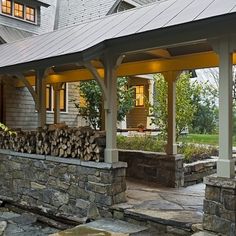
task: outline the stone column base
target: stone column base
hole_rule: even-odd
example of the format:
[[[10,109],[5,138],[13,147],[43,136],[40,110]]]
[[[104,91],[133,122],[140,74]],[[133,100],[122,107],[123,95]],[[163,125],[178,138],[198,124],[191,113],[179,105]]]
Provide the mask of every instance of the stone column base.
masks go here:
[[[203,228],[210,231],[224,235],[231,236],[236,236],[236,226],[235,222],[236,218],[236,178],[232,179],[213,176],[205,177],[204,181],[206,185],[204,205],[204,209]]]

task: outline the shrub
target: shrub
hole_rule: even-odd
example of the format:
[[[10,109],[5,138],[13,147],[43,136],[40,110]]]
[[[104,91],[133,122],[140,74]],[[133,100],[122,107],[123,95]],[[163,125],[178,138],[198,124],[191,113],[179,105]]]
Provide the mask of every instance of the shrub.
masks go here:
[[[117,137],[117,145],[119,149],[132,150],[138,150],[156,152],[165,152],[165,148],[166,144],[163,140],[158,139],[157,136],[148,136],[150,135],[142,136],[127,137],[119,135]],[[218,156],[218,149],[216,146],[204,145],[194,144],[182,143],[178,148],[178,153],[184,155],[184,163],[189,163],[193,162],[210,158],[212,156]]]
[[[165,142],[161,140],[158,140],[157,137],[151,136],[141,136],[127,137],[119,135],[118,137],[117,135],[117,145],[119,149],[134,150],[139,150],[157,152],[164,152],[165,144]]]
[[[200,145],[196,144],[188,144],[184,143],[178,148],[178,152],[184,155],[184,162],[186,163],[190,163],[196,161],[207,159],[211,157],[212,156],[216,156],[218,155],[218,151],[217,147],[213,146]]]
[[[16,134],[16,132],[11,131],[7,126],[1,123],[0,124],[0,131],[5,132],[3,133],[7,133],[11,135],[12,134]]]

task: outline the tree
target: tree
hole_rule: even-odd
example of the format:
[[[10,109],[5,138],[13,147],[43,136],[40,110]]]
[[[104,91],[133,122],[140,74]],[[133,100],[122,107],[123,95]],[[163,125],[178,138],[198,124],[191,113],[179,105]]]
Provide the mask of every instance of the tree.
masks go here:
[[[78,110],[79,115],[85,119],[94,129],[100,128],[101,126],[101,112],[100,112],[102,108],[102,93],[100,88],[98,84],[95,80],[90,80],[92,81],[85,81],[80,83],[79,87],[80,97],[83,99],[80,99],[84,101],[82,105],[80,101],[75,100],[74,103],[76,107]]]
[[[103,101],[102,94],[100,87],[94,79],[90,81],[85,81],[80,83],[79,87],[80,95],[82,99],[84,104],[82,105],[80,101],[74,100],[74,103],[78,110],[79,115],[83,117],[94,129],[101,129],[102,113],[102,105]],[[124,120],[125,116],[134,105],[134,92],[132,88],[128,88],[128,81],[126,77],[122,77],[117,79],[117,85],[118,89],[117,93],[118,101],[118,105],[117,120],[120,121]]]
[[[196,111],[196,105],[192,101],[193,94],[199,94],[201,87],[196,83],[191,83],[190,78],[191,75],[187,73],[182,73],[176,83],[176,91],[177,95],[176,100],[176,133],[177,139],[181,133],[190,125],[193,119],[194,115]],[[167,130],[167,120],[168,116],[167,105],[167,96],[168,96],[167,92],[168,86],[167,88],[167,83],[164,78],[161,74],[154,75],[155,83],[155,87],[154,104],[152,109],[154,118],[153,121],[161,130],[161,133],[164,138],[166,138]]]
[[[215,133],[217,128],[218,112],[218,107],[217,102],[218,98],[217,93],[217,89],[210,84],[208,80],[207,82],[201,84],[202,88],[200,93],[194,95],[192,100],[196,107],[196,112],[195,112],[191,127],[192,127],[192,131],[195,133],[205,134],[206,133],[210,134]]]

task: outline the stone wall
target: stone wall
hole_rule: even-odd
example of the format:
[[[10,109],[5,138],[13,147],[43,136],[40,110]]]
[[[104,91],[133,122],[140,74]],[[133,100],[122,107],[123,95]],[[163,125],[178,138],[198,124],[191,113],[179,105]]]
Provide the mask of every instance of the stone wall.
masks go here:
[[[31,209],[38,210],[45,213],[72,219],[76,219],[84,217],[93,218],[99,215],[104,216],[108,213],[107,209],[112,205],[126,201],[125,196],[126,185],[125,178],[126,163],[119,162],[114,164],[89,162],[82,161],[75,159],[60,158],[40,155],[18,153],[7,150],[0,150],[0,200],[13,202]]]
[[[182,155],[167,155],[163,153],[148,152],[140,151],[123,150],[119,150],[119,161],[127,162],[128,166],[126,176],[144,180],[149,181],[157,182],[165,186],[170,187],[180,187],[184,185],[184,176],[183,163],[183,159]]]
[[[216,173],[216,166],[217,158],[211,158],[213,159],[209,159],[195,162],[187,164],[184,164],[184,186],[188,186],[203,182],[203,178],[205,177],[213,174]]]
[[[204,205],[204,213],[203,226],[205,230],[212,231],[216,233],[220,233],[220,235],[235,236],[236,234],[236,222],[235,224],[236,218],[236,178],[232,179],[222,178],[214,176],[210,176],[205,178],[204,183],[205,181],[206,187]]]

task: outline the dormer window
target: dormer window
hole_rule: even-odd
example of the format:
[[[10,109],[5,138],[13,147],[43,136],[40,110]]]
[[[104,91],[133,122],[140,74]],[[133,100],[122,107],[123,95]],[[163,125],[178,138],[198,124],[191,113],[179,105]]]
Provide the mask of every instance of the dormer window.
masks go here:
[[[2,13],[10,15],[12,15],[12,4],[11,0],[2,0],[2,6],[1,4],[2,9]]]
[[[24,5],[16,2],[14,4],[14,16],[19,18],[24,19]]]
[[[27,5],[26,10],[26,20],[31,22],[35,22],[35,8],[29,7]]]
[[[29,22],[33,23],[37,23],[36,20],[37,19],[36,14],[36,8],[32,6],[25,5],[19,0],[1,0],[1,13],[6,14],[13,17]],[[46,6],[48,6],[47,4]]]

